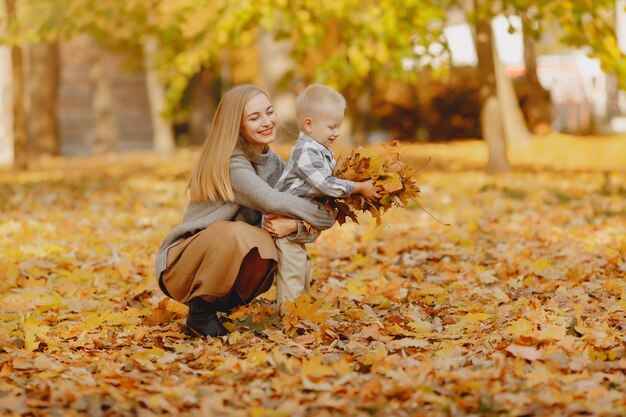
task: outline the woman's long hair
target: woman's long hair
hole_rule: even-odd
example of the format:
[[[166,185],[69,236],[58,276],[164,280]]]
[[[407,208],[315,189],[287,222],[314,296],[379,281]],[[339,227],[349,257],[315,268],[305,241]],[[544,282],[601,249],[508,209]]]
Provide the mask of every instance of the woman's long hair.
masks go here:
[[[258,86],[250,84],[244,84],[235,87],[226,92],[220,101],[214,115],[211,129],[201,148],[199,159],[192,172],[189,184],[190,197],[192,201],[233,201],[234,197],[229,174],[229,162],[233,151],[241,146],[240,132],[244,107],[246,103],[259,94],[269,95]],[[241,149],[246,153],[247,149]]]

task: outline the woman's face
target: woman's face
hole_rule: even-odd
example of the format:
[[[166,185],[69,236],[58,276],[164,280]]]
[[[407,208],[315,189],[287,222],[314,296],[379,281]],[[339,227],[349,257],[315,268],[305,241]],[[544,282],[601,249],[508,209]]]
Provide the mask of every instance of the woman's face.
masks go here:
[[[249,144],[261,151],[265,148],[265,146],[275,140],[276,136],[275,132],[276,122],[276,118],[273,107],[269,99],[265,94],[260,93],[248,101],[244,107],[241,128],[242,134]]]

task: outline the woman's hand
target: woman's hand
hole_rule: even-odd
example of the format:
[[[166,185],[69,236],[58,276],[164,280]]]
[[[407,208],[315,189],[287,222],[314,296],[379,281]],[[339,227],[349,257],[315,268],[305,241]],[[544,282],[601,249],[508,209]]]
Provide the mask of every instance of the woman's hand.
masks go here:
[[[298,227],[295,219],[288,217],[270,213],[264,217],[263,228],[270,233],[271,236],[277,238],[281,238],[289,235],[297,231]]]

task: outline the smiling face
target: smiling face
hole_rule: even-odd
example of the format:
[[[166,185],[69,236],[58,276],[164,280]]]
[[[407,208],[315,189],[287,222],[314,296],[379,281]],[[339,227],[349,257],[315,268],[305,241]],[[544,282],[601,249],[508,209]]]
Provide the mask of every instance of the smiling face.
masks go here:
[[[241,133],[251,146],[262,152],[268,144],[274,141],[276,137],[276,118],[272,104],[269,99],[265,94],[260,93],[247,102],[244,107],[241,125]]]
[[[337,104],[330,104],[317,114],[310,117],[305,118],[303,122],[303,128],[305,133],[317,142],[329,149],[339,136],[339,130],[344,118],[344,106]]]

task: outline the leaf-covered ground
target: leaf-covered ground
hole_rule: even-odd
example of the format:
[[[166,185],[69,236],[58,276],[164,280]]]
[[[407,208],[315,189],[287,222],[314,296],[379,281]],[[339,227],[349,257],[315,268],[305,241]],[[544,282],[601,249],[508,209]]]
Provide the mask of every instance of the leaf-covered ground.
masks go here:
[[[510,151],[516,170],[511,174],[494,178],[483,174],[484,143],[470,142],[448,145],[416,145],[404,147],[404,158],[420,166],[430,154],[434,160],[419,173],[422,206],[447,226],[440,224],[418,207],[390,212],[376,229],[369,219],[334,227],[310,248],[315,267],[312,297],[300,299],[292,309],[300,318],[278,323],[270,293],[225,318],[232,332],[228,337],[192,341],[180,331],[187,308],[174,302],[165,303],[152,275],[152,261],[161,239],[179,219],[185,204],[184,182],[196,154],[184,150],[169,158],[144,153],[86,160],[40,160],[40,168],[27,173],[0,173],[0,415],[100,416],[197,415],[218,416],[393,416],[502,415],[519,416],[626,415],[626,138],[586,140],[553,136]]]

